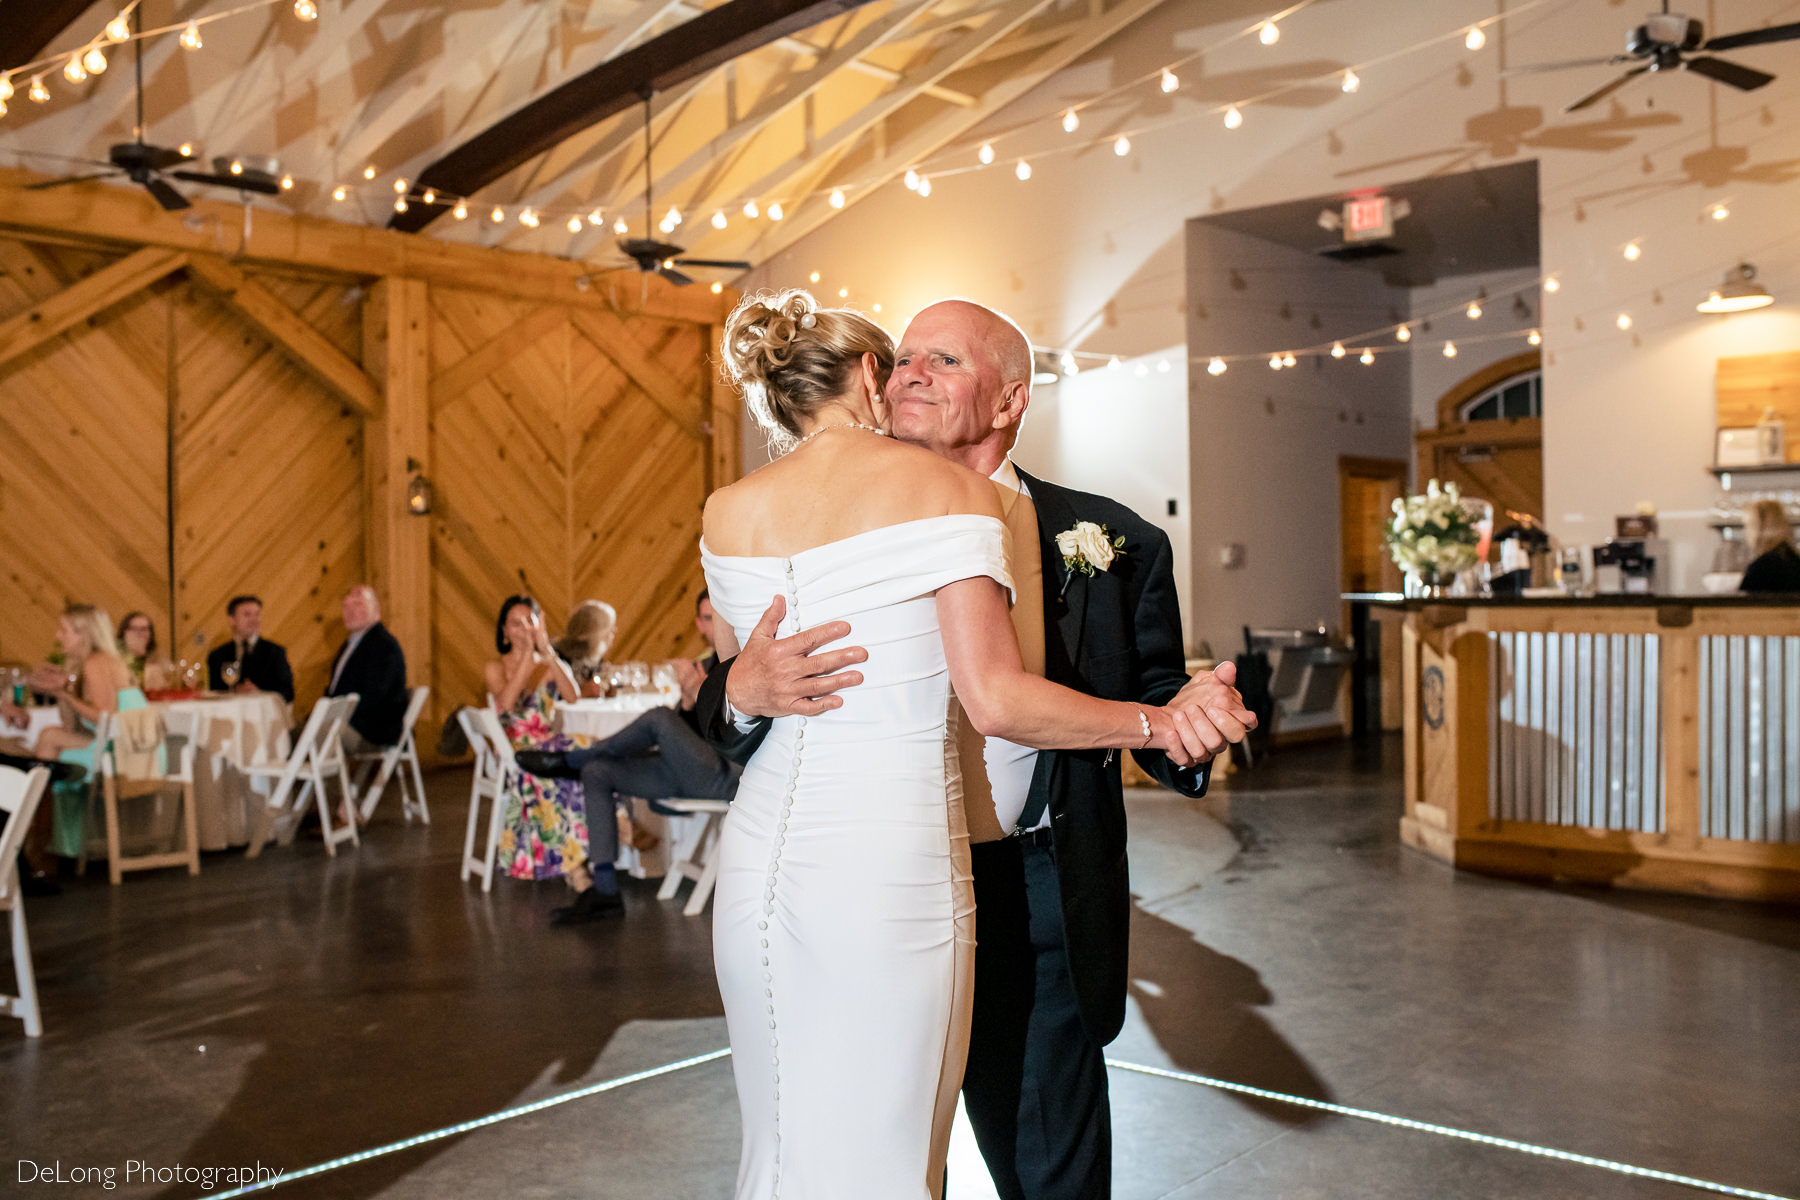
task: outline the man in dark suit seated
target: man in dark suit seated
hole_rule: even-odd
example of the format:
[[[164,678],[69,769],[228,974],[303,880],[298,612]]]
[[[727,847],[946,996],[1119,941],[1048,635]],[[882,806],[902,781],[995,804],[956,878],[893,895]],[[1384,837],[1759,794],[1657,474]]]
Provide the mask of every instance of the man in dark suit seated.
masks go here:
[[[343,743],[346,754],[356,755],[399,743],[408,699],[404,653],[394,636],[380,623],[379,600],[371,587],[359,586],[348,591],[341,606],[348,637],[335,656],[326,696],[356,695],[360,698],[343,731]]]
[[[207,656],[208,686],[217,691],[264,691],[278,694],[290,704],[294,697],[293,677],[285,648],[262,637],[260,633],[262,604],[255,595],[240,595],[231,599],[226,609],[233,639],[214,648]],[[236,683],[228,683],[225,678],[226,664],[236,664]]]

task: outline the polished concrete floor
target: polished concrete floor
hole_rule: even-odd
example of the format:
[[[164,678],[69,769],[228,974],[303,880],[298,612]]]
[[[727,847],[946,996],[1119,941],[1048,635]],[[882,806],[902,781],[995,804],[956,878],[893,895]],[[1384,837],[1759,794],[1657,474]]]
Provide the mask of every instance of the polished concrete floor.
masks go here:
[[[1790,910],[1513,883],[1458,874],[1398,846],[1398,743],[1290,751],[1196,804],[1154,792],[1133,796],[1133,1007],[1111,1056],[1789,1196],[1800,1196],[1800,915]],[[124,1186],[126,1164],[299,1168],[722,1047],[723,1021],[710,966],[709,925],[632,883],[627,921],[572,931],[545,927],[561,885],[499,881],[490,895],[456,878],[467,775],[447,770],[432,778],[433,827],[404,826],[388,806],[360,847],[328,860],[318,841],[271,849],[261,860],[209,855],[199,878],[159,871],[112,889],[99,875],[28,907],[48,1031],[35,1042],[0,1020],[0,1195],[189,1197],[207,1194],[196,1184]],[[1120,1199],[1678,1197],[1692,1189],[1115,1070],[1116,1191]],[[738,1133],[727,1058],[281,1186],[294,1197],[725,1197],[731,1188]],[[16,1160],[114,1170],[121,1187],[16,1183]],[[950,1169],[954,1200],[993,1195],[963,1134]]]

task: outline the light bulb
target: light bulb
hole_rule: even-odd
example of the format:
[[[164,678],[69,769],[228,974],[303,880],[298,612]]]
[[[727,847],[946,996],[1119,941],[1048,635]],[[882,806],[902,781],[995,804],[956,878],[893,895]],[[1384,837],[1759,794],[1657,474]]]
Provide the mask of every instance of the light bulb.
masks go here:
[[[405,194],[409,186],[409,181],[403,177],[395,180],[393,184],[393,190],[398,194]]]
[[[1454,342],[1447,341],[1444,345],[1442,352],[1444,357],[1449,358],[1454,358],[1457,354],[1457,349]]]
[[[904,186],[909,190],[917,190],[920,183],[920,176],[915,168],[909,167],[905,173],[903,179]]]
[[[1345,348],[1341,342],[1335,342],[1331,348],[1330,353],[1333,358],[1343,358],[1347,352]]]
[[[88,73],[82,63],[79,53],[74,53],[69,56],[63,71],[64,76],[70,83],[77,84],[84,82],[88,77]]]
[[[10,75],[0,74],[0,104],[13,98],[15,91]]]
[[[452,210],[452,214],[453,218],[460,221],[466,219],[469,211],[466,202],[459,200]]]
[[[1030,179],[1032,175],[1032,170],[1029,163],[1024,159],[1020,159],[1015,169],[1015,174],[1018,180],[1022,181],[1026,181]]]
[[[0,100],[0,118],[7,116],[8,109],[5,100]]]
[[[713,295],[718,295],[722,293],[723,287],[722,283],[718,282],[715,282],[710,285],[710,290]]]
[[[1243,123],[1243,115],[1236,105],[1231,104],[1224,115],[1223,122],[1226,128],[1234,130],[1240,127]]]
[[[304,22],[310,22],[316,20],[319,15],[319,11],[314,0],[294,0],[293,9],[295,17]]]
[[[754,198],[747,201],[743,207],[743,214],[746,218],[755,219],[759,216],[759,210]]]
[[[1061,357],[1060,366],[1065,377],[1071,377],[1079,373],[1080,367],[1072,353],[1065,352]]]
[[[1483,310],[1478,302],[1471,302],[1466,309],[1466,314],[1469,320],[1478,320],[1482,315]]]
[[[1623,250],[1623,256],[1626,260],[1635,262],[1641,258],[1642,252],[1641,245],[1635,240],[1626,244]]]
[[[397,213],[405,213],[409,207],[406,198],[403,196],[397,198],[394,202],[394,211]]]
[[[1113,355],[1109,359],[1107,366],[1108,370],[1116,371],[1122,369],[1122,363],[1117,355]]]
[[[571,234],[577,234],[581,232],[583,228],[583,222],[579,216],[571,216],[568,221],[566,227]]]
[[[1283,354],[1282,362],[1284,368],[1291,368],[1295,366],[1297,361],[1295,356],[1291,351]]]
[[[242,176],[244,169],[242,162],[238,160],[233,160],[229,165],[228,169],[230,174],[234,176]]]
[[[1411,339],[1412,333],[1408,325],[1402,324],[1397,330],[1395,335],[1397,340],[1404,343]]]
[[[882,310],[882,306],[879,302],[872,305],[872,312],[879,314]]]
[[[83,63],[89,73],[94,75],[103,74],[107,69],[108,61],[98,45],[90,46],[83,57]]]
[[[995,153],[991,143],[984,142],[979,149],[977,155],[979,162],[983,165],[991,165],[995,160]]]
[[[664,219],[672,227],[677,227],[682,223],[683,217],[676,206],[671,206]]]
[[[665,219],[658,223],[658,230],[665,236],[672,234],[674,226]]]
[[[377,172],[375,166],[371,164],[366,166],[363,171],[363,177],[367,180],[373,180],[376,176]]]
[[[1375,356],[1371,349],[1365,349],[1359,357],[1359,362],[1363,365],[1371,365],[1375,360]]]
[[[279,181],[280,187],[284,190],[292,190],[295,184],[294,178],[290,175],[283,175]]]
[[[1161,91],[1166,94],[1172,93],[1179,88],[1179,79],[1170,69],[1165,68],[1161,71],[1160,82]]]
[[[814,284],[820,283],[821,278],[821,272],[815,271],[810,274],[809,281]]]
[[[781,204],[779,202],[770,204],[767,211],[769,218],[773,221],[781,221],[784,217],[784,212]]]
[[[505,212],[503,207],[497,205],[490,211],[490,220],[497,224],[502,223],[505,219]]]
[[[534,209],[528,207],[521,210],[519,217],[520,223],[530,228],[537,228],[541,220]]]
[[[42,74],[33,76],[28,93],[29,100],[40,104],[48,102],[51,98],[49,92],[42,82]]]
[[[922,197],[929,197],[932,192],[932,184],[928,177],[921,176],[919,182],[917,190],[918,194]]]
[[[190,19],[179,39],[181,45],[190,51],[202,48],[204,43],[197,22]]]
[[[714,212],[710,222],[713,228],[720,230],[727,228],[728,224],[728,220],[722,210]]]
[[[1626,331],[1632,327],[1632,318],[1627,314],[1621,313],[1616,319],[1616,325],[1619,330]]]
[[[105,35],[110,42],[117,43],[124,42],[130,35],[129,21],[122,15],[114,17],[105,27]]]
[[[619,236],[624,236],[629,232],[629,227],[626,219],[621,216],[616,218],[613,227],[614,233]]]
[[[828,202],[833,209],[840,210],[844,208],[846,203],[846,198],[842,188],[833,188],[828,198]]]
[[[1711,217],[1716,221],[1723,221],[1729,217],[1730,211],[1724,203],[1720,201],[1711,211]]]
[[[1542,340],[1541,331],[1534,329],[1529,332],[1527,339],[1529,345],[1536,346],[1541,345]]]
[[[332,198],[334,202],[343,202],[347,197],[347,189],[342,185],[337,185],[332,192]]]
[[[1117,157],[1124,157],[1128,155],[1131,148],[1131,144],[1127,136],[1121,134],[1113,144],[1113,151]]]
[[[604,222],[604,214],[602,208],[595,208],[587,214],[586,220],[589,225],[595,227],[601,226]]]
[[[1217,376],[1224,374],[1228,370],[1228,365],[1222,358],[1215,356],[1210,359],[1207,367],[1207,371],[1210,375]]]
[[[1063,130],[1068,133],[1073,133],[1079,128],[1080,120],[1075,110],[1071,109],[1065,112],[1061,122]]]
[[[1545,292],[1554,293],[1560,290],[1560,282],[1557,276],[1552,275],[1545,279],[1542,286]]]
[[[1171,364],[1167,358],[1159,360],[1156,368],[1159,373],[1168,373],[1171,369]]]
[[[1278,26],[1272,21],[1265,21],[1259,29],[1259,41],[1266,46],[1275,44],[1280,39],[1280,32]]]
[[[848,292],[847,288],[840,288],[838,293],[839,299],[847,299],[849,293]]]
[[[1271,355],[1269,361],[1269,365],[1272,370],[1278,371],[1282,369],[1282,358],[1279,352]]]
[[[1345,93],[1355,93],[1360,87],[1361,79],[1353,69],[1346,69],[1341,84],[1341,90]]]
[[[184,159],[190,159],[194,156],[194,152],[192,144],[188,142],[183,142],[178,149]]]
[[[1482,49],[1486,43],[1486,35],[1478,24],[1477,26],[1471,26],[1465,38],[1465,45],[1467,49],[1474,51]]]

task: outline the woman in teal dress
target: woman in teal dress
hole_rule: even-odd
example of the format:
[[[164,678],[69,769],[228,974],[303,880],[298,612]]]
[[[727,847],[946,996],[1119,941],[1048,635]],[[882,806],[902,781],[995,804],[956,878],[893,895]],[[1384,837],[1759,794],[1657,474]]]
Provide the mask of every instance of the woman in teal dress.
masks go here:
[[[558,700],[576,700],[580,693],[569,667],[551,649],[538,603],[529,596],[513,595],[502,604],[496,626],[496,647],[502,657],[485,666],[486,684],[502,726],[514,749],[569,750],[583,747],[589,741],[555,732],[555,710]],[[518,771],[506,798],[499,858],[510,876],[525,879],[563,878],[577,891],[589,886],[586,813],[581,782],[545,778]]]

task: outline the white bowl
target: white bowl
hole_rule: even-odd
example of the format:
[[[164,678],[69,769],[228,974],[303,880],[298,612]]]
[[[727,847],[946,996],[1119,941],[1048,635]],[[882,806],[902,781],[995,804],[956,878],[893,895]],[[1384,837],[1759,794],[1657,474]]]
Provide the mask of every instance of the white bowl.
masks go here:
[[[1719,572],[1702,575],[1703,588],[1710,594],[1723,594],[1737,591],[1742,577],[1742,572]]]

